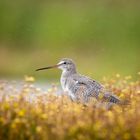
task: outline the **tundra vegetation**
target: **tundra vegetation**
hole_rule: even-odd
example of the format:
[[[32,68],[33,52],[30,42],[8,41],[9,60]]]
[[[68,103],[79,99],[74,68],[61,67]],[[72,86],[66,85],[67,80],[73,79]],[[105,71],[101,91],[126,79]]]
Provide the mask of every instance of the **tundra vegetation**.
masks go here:
[[[139,78],[140,74],[139,72],[137,80],[133,80],[131,76],[122,77],[118,74],[110,78],[103,77],[102,82],[105,86],[111,90],[118,96],[122,99],[126,99],[130,101],[130,105],[124,106],[114,106],[111,110],[107,110],[103,108],[95,108],[94,103],[90,106],[86,107],[81,104],[75,103],[70,100],[67,96],[62,93],[61,95],[57,95],[58,88],[54,85],[50,88],[45,90],[45,91],[37,87],[34,83],[36,82],[34,77],[25,77],[25,80],[17,88],[17,82],[12,82],[1,80],[0,83],[0,139],[3,140],[43,140],[88,140],[95,139],[100,140],[104,139],[113,140],[133,140],[140,140],[140,120],[139,122],[140,114],[140,82]]]

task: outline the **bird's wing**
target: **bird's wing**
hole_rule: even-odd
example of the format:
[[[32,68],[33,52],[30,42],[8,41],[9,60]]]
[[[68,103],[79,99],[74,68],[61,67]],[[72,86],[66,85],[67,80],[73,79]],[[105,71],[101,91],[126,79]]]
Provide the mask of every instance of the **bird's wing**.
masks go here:
[[[121,100],[120,102],[120,99],[111,92],[109,92],[109,91],[105,89],[103,85],[96,81],[91,79],[91,78],[81,75],[77,75],[73,76],[73,81],[75,85],[73,88],[73,90],[77,91],[77,93],[85,97],[84,98],[88,97],[86,98],[94,97],[99,100],[101,100],[107,102],[116,103],[120,104]],[[74,93],[76,93],[75,91]]]
[[[80,75],[75,75],[73,78],[73,80],[80,84],[83,84],[89,87],[94,88],[95,88],[95,87],[100,89],[103,88],[103,85],[102,85],[98,82],[86,76]]]
[[[93,80],[88,77],[80,75],[73,75],[71,78],[72,84],[71,84],[72,86],[70,87],[72,92],[76,94],[76,96],[81,97],[84,99],[84,102],[88,102],[88,100],[91,96],[92,97],[98,98],[98,95],[100,91],[103,87],[102,85],[94,80]]]

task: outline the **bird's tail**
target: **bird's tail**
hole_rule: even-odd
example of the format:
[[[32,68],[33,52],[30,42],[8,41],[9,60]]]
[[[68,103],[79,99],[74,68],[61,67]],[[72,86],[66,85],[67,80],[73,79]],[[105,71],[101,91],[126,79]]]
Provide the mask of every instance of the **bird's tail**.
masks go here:
[[[107,91],[104,95],[103,99],[108,102],[117,104],[121,102],[119,98],[116,96],[108,92]]]
[[[124,100],[118,99],[120,98],[112,94],[108,93],[107,93],[103,96],[106,98],[108,102],[113,103],[120,105],[130,105],[130,101],[128,100]]]

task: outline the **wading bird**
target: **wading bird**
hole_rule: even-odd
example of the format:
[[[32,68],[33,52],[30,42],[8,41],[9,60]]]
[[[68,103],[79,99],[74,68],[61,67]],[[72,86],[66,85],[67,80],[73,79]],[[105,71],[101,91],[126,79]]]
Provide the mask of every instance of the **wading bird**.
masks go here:
[[[123,104],[125,103],[121,100],[111,92],[107,90],[106,90],[104,86],[98,82],[86,76],[82,75],[77,72],[75,62],[74,64],[73,60],[67,58],[63,58],[59,63],[53,66],[46,67],[38,69],[36,71],[48,69],[54,68],[58,68],[62,70],[61,78],[60,80],[62,88],[67,94],[71,99],[71,100],[75,102],[79,102],[85,105],[88,105],[92,101],[96,101],[97,105],[96,103],[97,106],[102,105],[106,107],[106,108],[110,108],[112,105],[117,104]]]

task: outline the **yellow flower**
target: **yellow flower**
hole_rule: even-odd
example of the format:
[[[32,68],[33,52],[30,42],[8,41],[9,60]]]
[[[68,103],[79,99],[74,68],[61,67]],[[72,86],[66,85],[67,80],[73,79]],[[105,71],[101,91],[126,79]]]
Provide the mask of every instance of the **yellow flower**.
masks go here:
[[[47,119],[48,118],[47,114],[42,114],[41,117],[43,119]]]
[[[14,102],[13,106],[15,107],[13,108],[17,108],[18,107],[18,103]]]
[[[99,97],[98,95],[99,99],[101,99],[105,96],[104,95],[103,93],[99,93]]]
[[[119,78],[120,78],[120,74],[116,74],[116,77]]]
[[[52,92],[53,91],[51,87],[50,89],[49,87],[48,92]]]
[[[129,75],[124,78],[127,80],[132,79],[132,77],[133,76]]]
[[[18,112],[18,116],[23,117],[25,114],[25,110],[21,110]]]
[[[94,128],[97,130],[99,130],[102,126],[101,122],[97,121],[94,125]]]
[[[19,123],[22,121],[18,118],[17,117],[14,121],[14,123],[18,124]]]
[[[24,78],[26,82],[34,82],[35,80],[36,79],[32,76],[28,76],[26,74]]]
[[[0,117],[0,123],[3,123],[1,124],[5,123],[5,119],[2,117]]]
[[[16,128],[16,124],[14,123],[12,123],[11,126],[12,129],[15,129]]]
[[[121,98],[125,98],[124,94],[122,92],[119,97]]]
[[[4,109],[7,110],[10,108],[9,103],[5,103],[4,105]]]
[[[22,121],[18,118],[14,118],[16,119],[12,122],[10,127],[14,129],[15,127],[16,129],[17,125]]]
[[[41,126],[37,126],[36,128],[36,132],[39,133],[41,133],[43,129],[42,128]]]

